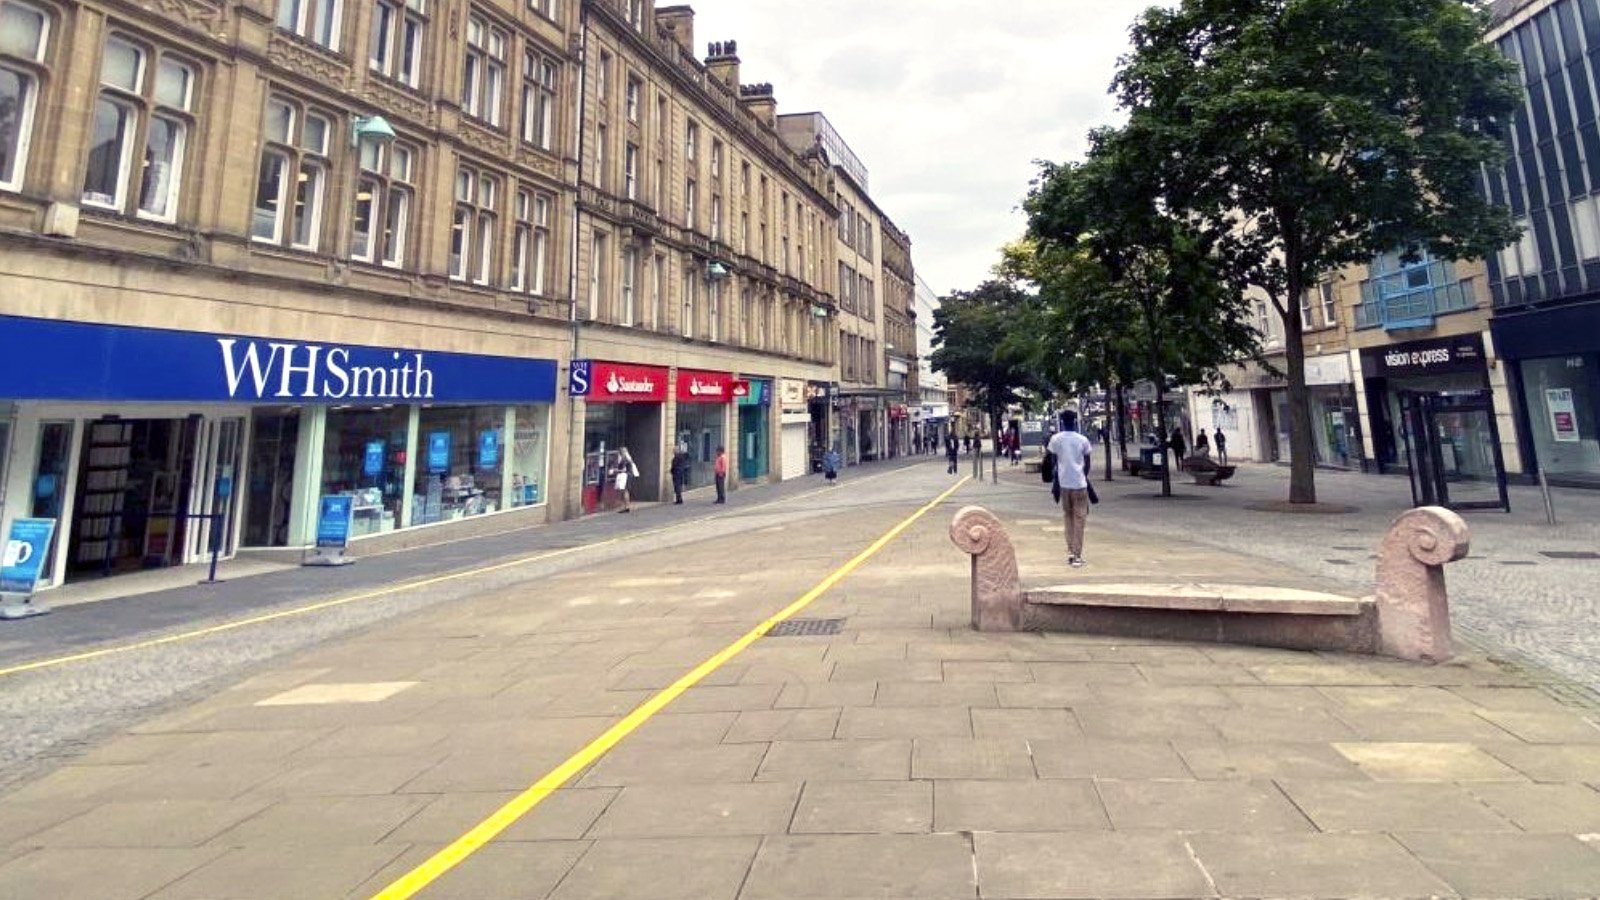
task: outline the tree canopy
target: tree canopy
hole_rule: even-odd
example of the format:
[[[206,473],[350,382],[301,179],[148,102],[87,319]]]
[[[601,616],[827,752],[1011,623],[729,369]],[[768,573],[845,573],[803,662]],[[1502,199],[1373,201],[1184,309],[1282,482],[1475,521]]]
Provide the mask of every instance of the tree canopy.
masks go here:
[[[1010,405],[1025,401],[1024,391],[1040,391],[1045,385],[1029,362],[1027,351],[1012,336],[1014,325],[1025,316],[1030,297],[1015,285],[990,279],[971,291],[956,291],[941,299],[941,306],[934,314],[935,348],[931,358],[932,366],[972,392],[975,404],[995,419]]]
[[[1423,249],[1452,260],[1489,254],[1514,240],[1516,233],[1506,210],[1492,205],[1477,191],[1482,166],[1500,161],[1502,131],[1519,98],[1512,65],[1482,41],[1485,21],[1476,4],[1463,0],[1184,0],[1175,8],[1148,9],[1133,28],[1133,51],[1121,61],[1112,89],[1131,118],[1121,134],[1150,165],[1140,175],[1165,210],[1207,236],[1231,270],[1231,279],[1268,297],[1283,324],[1291,413],[1292,501],[1314,502],[1313,451],[1304,374],[1299,296],[1325,274],[1394,249],[1413,254]]]

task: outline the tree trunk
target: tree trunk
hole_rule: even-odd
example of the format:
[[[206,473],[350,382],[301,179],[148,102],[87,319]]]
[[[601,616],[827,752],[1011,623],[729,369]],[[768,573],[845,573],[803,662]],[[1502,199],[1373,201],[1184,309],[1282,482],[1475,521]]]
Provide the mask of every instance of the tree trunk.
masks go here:
[[[1304,363],[1303,327],[1300,299],[1305,289],[1304,280],[1301,276],[1298,253],[1286,253],[1287,283],[1288,292],[1280,316],[1284,325],[1285,363],[1287,380],[1287,396],[1289,409],[1291,472],[1289,501],[1294,504],[1315,504],[1316,499],[1313,438],[1309,410],[1309,392],[1306,382]]]

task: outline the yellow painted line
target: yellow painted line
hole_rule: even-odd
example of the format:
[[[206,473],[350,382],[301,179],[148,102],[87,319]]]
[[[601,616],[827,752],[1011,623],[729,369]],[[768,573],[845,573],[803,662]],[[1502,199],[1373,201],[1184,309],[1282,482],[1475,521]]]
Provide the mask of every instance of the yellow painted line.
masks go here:
[[[155,638],[18,664],[0,669],[0,677],[8,676],[177,643],[383,597],[419,588],[428,587],[648,537],[674,530],[803,499],[827,492],[830,488],[822,487],[791,496],[726,511],[719,514],[630,533],[574,547],[556,550],[479,567],[389,585],[370,591],[248,617],[202,628]],[[909,466],[852,480],[859,483],[901,473]]]
[[[673,701],[766,634],[771,628],[799,613],[884,548],[892,540],[960,489],[971,477],[963,476],[958,482],[900,522],[800,597],[656,694],[470,830],[373,896],[372,900],[408,900],[491,841]]]

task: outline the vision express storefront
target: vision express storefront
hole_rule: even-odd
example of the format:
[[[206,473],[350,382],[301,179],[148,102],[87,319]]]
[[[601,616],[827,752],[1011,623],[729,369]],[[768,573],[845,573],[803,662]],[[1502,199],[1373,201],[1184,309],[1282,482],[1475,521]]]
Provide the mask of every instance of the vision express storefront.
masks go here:
[[[297,547],[311,543],[318,497],[335,493],[353,497],[353,539],[541,506],[547,501],[550,411],[555,395],[555,361],[126,327],[0,316],[0,523],[23,517],[54,518],[60,523],[44,572],[47,584],[203,560],[216,542],[224,558],[242,548]]]

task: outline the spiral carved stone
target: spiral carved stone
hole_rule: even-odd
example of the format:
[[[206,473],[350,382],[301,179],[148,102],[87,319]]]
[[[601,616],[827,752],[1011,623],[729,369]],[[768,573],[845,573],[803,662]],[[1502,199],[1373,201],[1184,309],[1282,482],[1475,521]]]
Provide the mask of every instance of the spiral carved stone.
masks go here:
[[[1470,547],[1470,530],[1458,514],[1440,507],[1422,507],[1408,511],[1397,518],[1386,535],[1379,551],[1376,598],[1378,609],[1381,653],[1404,658],[1441,662],[1454,655],[1443,566],[1466,556]]]
[[[960,510],[951,522],[950,535],[954,544],[972,557],[971,579],[973,628],[982,631],[1016,631],[1020,624],[1023,600],[1015,551],[1002,523],[995,515],[982,507],[968,506]]]

